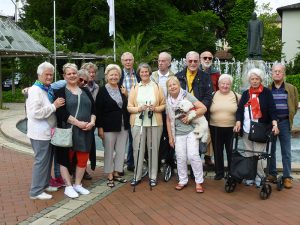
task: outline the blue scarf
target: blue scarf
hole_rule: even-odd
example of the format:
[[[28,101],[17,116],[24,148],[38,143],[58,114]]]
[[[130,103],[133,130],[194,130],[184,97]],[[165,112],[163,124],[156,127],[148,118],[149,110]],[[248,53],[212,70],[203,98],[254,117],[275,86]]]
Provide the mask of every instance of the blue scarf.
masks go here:
[[[36,80],[34,84],[34,85],[39,87],[43,90],[47,92],[49,101],[52,103],[54,102],[54,93],[52,88],[50,84],[50,86],[46,86],[41,82],[38,80]]]

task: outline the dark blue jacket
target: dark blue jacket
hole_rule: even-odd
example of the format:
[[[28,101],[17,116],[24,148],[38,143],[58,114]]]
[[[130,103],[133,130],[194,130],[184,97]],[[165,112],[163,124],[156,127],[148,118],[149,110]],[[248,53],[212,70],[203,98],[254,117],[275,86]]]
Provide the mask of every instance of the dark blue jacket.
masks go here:
[[[273,120],[277,120],[276,111],[276,107],[274,102],[272,93],[268,88],[264,87],[262,93],[261,92],[258,98],[259,98],[260,109],[262,114],[262,116],[258,121],[262,123],[269,124],[271,124]],[[236,114],[236,121],[241,121],[241,132],[243,132],[242,129],[243,131],[244,113],[245,105],[249,100],[250,96],[249,95],[249,90],[247,90],[243,92],[241,99],[238,105],[238,108]]]
[[[196,76],[193,81],[192,86],[194,94],[195,97],[200,101],[209,109],[210,106],[212,101],[212,91],[213,93],[211,82],[210,75],[205,72],[198,69]],[[184,69],[176,74],[176,77],[179,79],[181,87],[185,90],[187,90],[187,81],[186,77],[187,67],[184,68]]]

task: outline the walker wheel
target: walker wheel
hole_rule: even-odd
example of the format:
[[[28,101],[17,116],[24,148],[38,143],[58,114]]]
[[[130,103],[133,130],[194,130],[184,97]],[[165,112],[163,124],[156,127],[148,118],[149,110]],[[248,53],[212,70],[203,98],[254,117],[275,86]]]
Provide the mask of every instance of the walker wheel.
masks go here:
[[[263,184],[261,188],[260,194],[260,198],[263,200],[265,200],[270,197],[272,190],[272,189],[270,184]]]
[[[282,191],[283,187],[283,180],[282,176],[279,176],[277,180],[277,189],[278,191]]]
[[[227,193],[231,193],[235,190],[236,184],[236,182],[229,178],[226,182],[225,185],[225,190]]]
[[[163,167],[163,169],[164,181],[167,182],[171,179],[172,173],[172,169],[170,165],[169,164],[165,164]]]

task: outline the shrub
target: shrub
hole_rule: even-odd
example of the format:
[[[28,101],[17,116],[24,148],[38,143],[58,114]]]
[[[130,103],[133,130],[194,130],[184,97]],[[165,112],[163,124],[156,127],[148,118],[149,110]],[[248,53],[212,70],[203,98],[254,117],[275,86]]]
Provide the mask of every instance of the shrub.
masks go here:
[[[13,95],[11,90],[5,91],[3,91],[3,102],[7,102],[8,104],[8,102],[23,103],[25,102],[25,98],[21,92],[21,90],[22,89],[18,88],[16,89],[15,90],[15,94]]]
[[[297,75],[290,75],[286,76],[286,81],[291,84],[295,86],[297,89],[299,94],[300,92],[300,74],[295,74]],[[299,101],[300,99],[300,94],[299,96]]]

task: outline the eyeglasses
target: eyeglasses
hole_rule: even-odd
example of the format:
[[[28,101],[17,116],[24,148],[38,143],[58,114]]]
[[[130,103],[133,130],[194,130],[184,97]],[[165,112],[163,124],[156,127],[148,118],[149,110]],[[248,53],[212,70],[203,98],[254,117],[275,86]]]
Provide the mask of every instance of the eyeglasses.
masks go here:
[[[194,63],[198,63],[198,60],[188,60],[188,61],[190,64],[194,62]]]
[[[79,78],[80,83],[84,82],[85,85],[86,83],[87,85],[88,81],[83,79],[84,78]]]
[[[205,60],[212,60],[212,57],[201,57]]]

